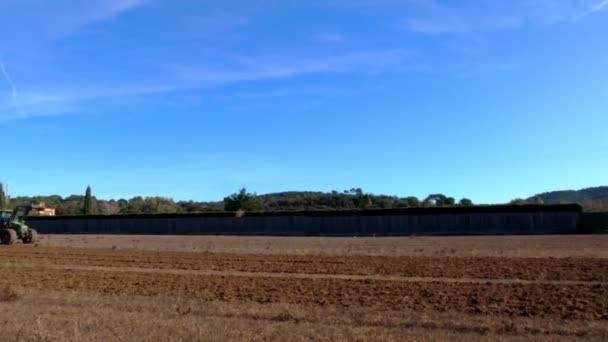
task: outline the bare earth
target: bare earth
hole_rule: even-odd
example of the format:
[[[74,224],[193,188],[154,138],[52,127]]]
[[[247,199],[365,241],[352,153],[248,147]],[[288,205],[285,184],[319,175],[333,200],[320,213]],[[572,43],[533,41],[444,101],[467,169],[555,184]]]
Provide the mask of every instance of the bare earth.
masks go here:
[[[429,237],[380,237],[376,238],[332,237],[246,237],[224,236],[153,236],[131,235],[53,235],[43,236],[42,245],[58,247],[136,249],[159,251],[179,251],[244,254],[312,254],[340,255],[431,256],[441,255],[462,256],[541,257],[579,257],[608,258],[608,234],[606,235],[487,236]]]
[[[540,340],[608,340],[608,236],[409,237],[403,238],[334,238],[151,236],[43,236],[38,246],[0,246],[0,319],[4,322],[2,338],[18,340],[312,340]]]

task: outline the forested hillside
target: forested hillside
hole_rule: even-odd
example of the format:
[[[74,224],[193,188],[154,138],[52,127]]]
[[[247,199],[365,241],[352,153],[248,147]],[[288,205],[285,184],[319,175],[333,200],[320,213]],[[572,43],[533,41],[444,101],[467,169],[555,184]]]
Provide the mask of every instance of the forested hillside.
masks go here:
[[[608,186],[603,186],[601,187],[595,187],[578,190],[556,191],[538,194],[528,199],[529,202],[538,202],[539,198],[545,204],[576,203],[578,203],[582,205],[586,211],[608,211]]]

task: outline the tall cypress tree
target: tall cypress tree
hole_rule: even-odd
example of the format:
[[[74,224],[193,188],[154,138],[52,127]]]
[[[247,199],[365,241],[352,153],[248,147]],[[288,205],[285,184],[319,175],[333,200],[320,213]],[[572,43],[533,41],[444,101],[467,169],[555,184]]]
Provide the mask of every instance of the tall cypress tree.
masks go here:
[[[92,199],[91,188],[92,187],[88,186],[87,187],[84,200],[83,214],[88,215],[92,214],[93,212],[93,206]]]
[[[6,209],[8,206],[8,199],[4,191],[4,187],[2,183],[0,183],[0,210]]]

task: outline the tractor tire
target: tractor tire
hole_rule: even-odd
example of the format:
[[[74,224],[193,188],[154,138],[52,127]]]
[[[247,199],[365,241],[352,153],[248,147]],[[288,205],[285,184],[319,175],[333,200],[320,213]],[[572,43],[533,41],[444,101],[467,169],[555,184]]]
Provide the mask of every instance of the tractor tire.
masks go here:
[[[13,229],[2,229],[0,232],[0,242],[5,245],[11,245],[15,243],[17,239],[17,234],[15,230]]]
[[[36,230],[30,228],[28,232],[23,238],[22,240],[24,244],[31,244],[37,242],[38,238],[38,234]]]

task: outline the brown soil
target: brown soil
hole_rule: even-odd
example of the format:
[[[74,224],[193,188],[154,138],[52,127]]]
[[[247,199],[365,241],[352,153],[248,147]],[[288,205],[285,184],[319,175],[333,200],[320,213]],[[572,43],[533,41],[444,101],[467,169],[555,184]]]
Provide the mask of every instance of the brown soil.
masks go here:
[[[120,249],[50,247],[46,236],[38,246],[0,246],[0,289],[18,287],[29,294],[30,307],[35,308],[36,298],[32,293],[40,293],[44,296],[53,291],[66,294],[62,305],[74,305],[93,298],[100,303],[109,303],[110,298],[136,298],[140,306],[152,306],[170,320],[178,319],[159,307],[161,302],[199,303],[176,307],[178,317],[191,315],[207,303],[223,303],[220,310],[233,310],[229,317],[209,308],[205,314],[215,320],[229,320],[247,331],[259,331],[270,339],[286,339],[289,335],[275,335],[267,330],[272,326],[305,332],[314,326],[316,339],[328,334],[339,339],[388,339],[419,338],[469,340],[491,334],[488,339],[542,335],[554,341],[560,337],[593,337],[601,340],[608,337],[608,258],[557,253],[555,239],[536,255],[526,254],[522,256],[474,255],[458,251],[448,254],[418,255],[409,253],[341,253],[331,250],[326,253],[305,253],[305,245],[292,246],[292,253],[245,253],[229,253],[226,249],[222,253]],[[138,312],[123,313],[114,302],[105,310],[133,324],[143,318]],[[89,315],[89,326],[94,327],[93,321],[108,322],[83,303],[72,315]],[[186,339],[207,336],[200,331],[191,331],[185,323],[174,322],[183,331],[163,337],[182,336]],[[53,319],[58,304],[48,304],[47,312],[39,314],[48,318],[48,324],[61,329],[61,323]],[[256,339],[249,334],[223,335],[215,339],[235,338]],[[256,314],[238,311],[242,305],[249,306]],[[277,306],[290,307],[286,312],[270,309]],[[131,329],[145,333],[145,328],[125,327],[115,329]],[[10,320],[9,316],[0,313],[0,319]],[[92,329],[87,337],[97,336]],[[162,241],[161,237],[153,239],[156,244]],[[155,333],[150,339],[162,337]]]
[[[0,260],[11,263],[68,265],[143,268],[157,269],[254,272],[347,275],[370,275],[436,278],[508,279],[513,280],[574,281],[608,282],[608,259],[588,258],[541,258],[469,257],[414,257],[406,256],[396,257],[374,256],[288,255],[258,255],[170,252],[160,252],[125,250],[106,250],[38,247],[34,249],[16,245],[15,248],[0,248]]]
[[[484,315],[499,315],[531,317],[552,317],[563,319],[608,320],[608,285],[491,284],[478,284],[437,282],[425,283],[367,280],[272,278],[222,276],[171,275],[163,274],[61,270],[36,268],[1,268],[0,273],[0,284],[20,284],[25,287],[56,290],[95,291],[107,294],[122,294],[152,296],[176,296],[206,300],[249,301],[260,303],[284,303],[348,307],[352,306],[375,307],[394,310],[406,309],[420,311],[448,311]]]
[[[137,249],[156,251],[179,251],[246,254],[308,255],[312,254],[333,255],[416,256],[464,256],[485,257],[489,256],[508,257],[579,257],[608,258],[608,234],[602,235],[505,236],[405,237],[352,238],[346,237],[325,238],[321,237],[247,237],[225,236],[156,236],[134,235],[46,235],[41,237],[41,245],[59,247]]]

